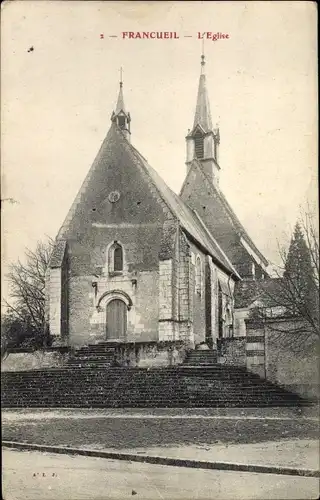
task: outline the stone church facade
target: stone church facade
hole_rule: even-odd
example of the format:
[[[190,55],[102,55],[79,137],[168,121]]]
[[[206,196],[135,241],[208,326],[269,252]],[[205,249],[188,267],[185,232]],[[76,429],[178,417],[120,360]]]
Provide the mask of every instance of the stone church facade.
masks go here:
[[[267,274],[267,261],[254,244],[232,210],[219,187],[219,129],[213,129],[206,83],[204,57],[202,55],[200,80],[193,129],[187,134],[187,174],[179,196],[171,190],[131,143],[131,117],[125,106],[121,81],[117,104],[111,118],[111,125],[91,168],[57,236],[46,279],[46,309],[47,327],[51,335],[62,343],[74,347],[108,341],[129,344],[149,343],[154,345],[176,343],[190,349],[205,345],[215,350],[218,339],[237,336],[237,314],[234,301],[235,288],[244,280],[263,279]]]

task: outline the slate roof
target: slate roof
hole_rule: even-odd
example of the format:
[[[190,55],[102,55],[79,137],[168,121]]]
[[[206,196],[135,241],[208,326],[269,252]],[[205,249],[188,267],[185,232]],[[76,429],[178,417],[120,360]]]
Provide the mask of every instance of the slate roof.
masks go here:
[[[149,175],[160,194],[172,212],[180,223],[181,227],[205,249],[206,249],[216,262],[221,264],[228,272],[233,274],[238,280],[240,277],[230,261],[201,219],[198,216],[177,194],[173,192],[155,170],[150,166],[145,158],[128,142],[127,143],[133,152],[139,159],[142,165]]]
[[[117,103],[116,107],[115,112],[116,115],[122,111],[125,113],[126,113],[125,105],[124,102],[123,91],[122,86],[120,86]]]
[[[210,104],[207,90],[206,85],[206,78],[204,74],[201,74],[200,77],[198,91],[196,107],[193,128],[195,128],[199,123],[205,132],[212,131],[212,121],[211,117]]]
[[[239,220],[232,208],[225,197],[222,191],[218,190],[212,184],[212,189],[215,190],[222,203],[228,214],[231,218],[234,225],[239,233],[247,242],[251,247],[258,255],[266,266],[268,265],[268,261],[256,246],[248,234],[246,230],[242,224]]]
[[[210,180],[206,175],[202,167],[200,162],[196,159],[194,159],[189,170],[182,187],[180,192],[180,196],[183,196],[184,187],[186,186],[192,173],[192,168],[197,168],[201,173],[203,177],[206,182],[206,190],[208,187],[214,200],[216,204],[216,201],[227,215],[238,235],[243,237],[243,238],[259,257],[265,266],[268,266],[268,261],[259,250],[254,243],[248,234],[246,230],[239,220],[234,211],[228,202],[221,190],[216,187]]]
[[[240,279],[240,277],[230,261],[214,238],[204,224],[193,210],[183,202],[183,200],[170,189],[156,171],[149,165],[147,161],[130,143],[117,125],[113,122],[106,137],[104,140],[96,158],[84,181],[58,234],[58,238],[65,238],[69,228],[75,217],[81,217],[85,216],[85,210],[81,209],[82,204],[95,197],[100,195],[103,190],[103,170],[106,157],[112,153],[112,148],[117,146],[124,147],[132,159],[132,163],[138,168],[142,169],[149,177],[161,197],[174,217],[178,220],[182,229],[211,255],[216,264],[223,268],[228,274],[232,274],[236,279]]]
[[[60,268],[62,264],[65,253],[66,245],[66,241],[64,240],[57,240],[55,243],[50,259],[49,266],[51,268]]]
[[[280,298],[282,295],[281,290],[282,290],[281,286],[282,278],[269,278],[262,280],[253,280],[243,281],[237,284],[235,288],[235,308],[246,308],[253,304],[256,300],[260,300],[266,308],[267,307],[279,306]]]

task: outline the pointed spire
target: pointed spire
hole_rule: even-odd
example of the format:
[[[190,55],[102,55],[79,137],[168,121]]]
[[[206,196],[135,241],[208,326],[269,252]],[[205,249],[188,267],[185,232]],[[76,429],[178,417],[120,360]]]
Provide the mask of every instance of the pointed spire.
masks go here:
[[[205,60],[204,51],[202,51],[201,60],[201,71],[198,90],[197,101],[194,122],[194,128],[198,123],[207,132],[212,130],[212,123],[208,93],[206,87],[205,64]]]
[[[191,166],[194,159],[196,159],[201,163],[203,170],[209,179],[211,179],[214,185],[218,186],[219,178],[219,152],[220,136],[218,128],[213,129],[208,93],[206,86],[205,64],[204,45],[202,45],[201,64],[201,71],[200,75],[196,107],[194,121],[192,131],[189,131],[186,138],[187,152],[186,158],[187,172]]]
[[[123,91],[123,77],[122,79],[123,74],[122,67],[120,69],[120,83],[119,81],[120,86],[119,91],[116,108],[111,117],[111,121],[117,124],[117,125],[122,131],[129,141],[130,139],[130,124],[131,120],[130,113],[126,111],[124,102]]]
[[[121,111],[123,111],[125,114],[125,107],[123,93],[123,85],[122,74],[123,76],[122,66],[120,69],[120,83],[119,81],[120,86],[118,98],[115,113],[117,114]]]

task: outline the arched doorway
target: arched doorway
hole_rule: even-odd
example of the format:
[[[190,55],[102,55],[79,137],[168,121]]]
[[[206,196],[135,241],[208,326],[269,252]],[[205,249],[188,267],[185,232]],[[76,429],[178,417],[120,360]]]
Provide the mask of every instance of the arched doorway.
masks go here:
[[[106,312],[106,336],[107,340],[114,339],[123,339],[126,337],[127,325],[127,306],[124,301],[118,299],[114,299],[107,303]]]

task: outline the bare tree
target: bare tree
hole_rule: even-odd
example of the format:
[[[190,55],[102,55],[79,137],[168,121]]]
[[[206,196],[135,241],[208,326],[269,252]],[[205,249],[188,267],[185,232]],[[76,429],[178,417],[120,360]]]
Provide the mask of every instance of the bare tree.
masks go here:
[[[299,220],[306,240],[307,246],[309,253],[314,276],[315,283],[319,293],[319,271],[320,273],[319,264],[319,225],[317,219],[313,214],[309,206],[308,209],[305,213],[302,213]]]
[[[281,322],[277,323],[276,319],[287,318],[295,321],[296,326],[295,333],[305,333],[306,339],[309,334],[319,336],[319,238],[314,218],[309,210],[301,215],[295,227],[291,242],[288,250],[281,248],[279,250],[282,265],[277,266],[276,278],[261,282],[259,287],[260,305],[252,311],[252,317],[269,320],[270,328],[280,333],[285,332],[287,327],[281,327]]]
[[[24,263],[20,260],[10,265],[9,270],[5,277],[9,285],[10,300],[3,300],[8,310],[3,322],[6,326],[5,330],[10,330],[10,326],[14,325],[15,331],[19,330],[19,323],[21,332],[29,330],[28,336],[33,337],[43,337],[44,333],[45,319],[45,276],[54,242],[50,239],[46,242],[38,242],[34,250],[26,249]]]

